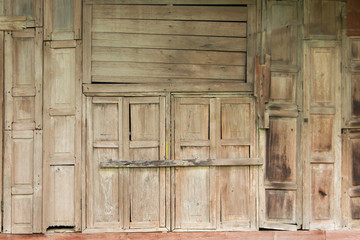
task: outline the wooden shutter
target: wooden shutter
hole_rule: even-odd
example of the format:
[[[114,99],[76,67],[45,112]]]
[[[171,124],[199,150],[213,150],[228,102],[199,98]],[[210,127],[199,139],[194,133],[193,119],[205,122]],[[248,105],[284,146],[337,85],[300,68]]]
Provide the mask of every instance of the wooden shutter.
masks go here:
[[[105,231],[103,229],[111,229],[111,231],[146,230],[150,231],[159,230],[168,230],[167,221],[169,217],[169,198],[166,202],[169,186],[165,181],[169,181],[169,170],[164,168],[107,169],[100,169],[100,163],[110,159],[134,161],[141,160],[165,160],[165,97],[159,97],[95,97],[88,99],[88,127],[89,145],[87,161],[89,165],[88,219],[87,232]]]
[[[44,3],[44,40],[66,40],[81,39],[81,6],[82,0],[45,0]]]
[[[5,141],[4,172],[6,176],[4,180],[4,232],[11,233],[26,233],[41,232],[42,178],[42,100],[42,29],[29,29],[21,32],[6,32],[5,41],[6,56],[5,59],[5,104],[6,108],[5,117]]]
[[[305,161],[304,170],[304,228],[307,229],[321,228],[322,229],[338,227],[340,215],[340,200],[341,144],[341,103],[340,86],[341,80],[340,76],[339,47],[337,42],[310,41],[305,44],[304,55],[304,105],[303,144],[303,156]]]
[[[76,230],[80,230],[80,206],[81,184],[80,180],[81,146],[81,80],[80,76],[81,56],[81,51],[80,44],[73,41],[73,47],[67,47],[67,42],[49,42],[45,43],[45,53],[44,57],[45,61],[44,94],[44,141],[46,144],[44,146],[44,199],[44,221],[43,225],[44,229],[55,226],[72,227]]]
[[[174,189],[173,194],[174,224],[173,228],[178,231],[200,229],[255,229],[255,205],[257,181],[255,168],[244,165],[245,166],[223,167],[176,167],[173,173]],[[217,159],[234,159],[255,157],[255,132],[254,109],[253,100],[246,98],[180,98],[175,98],[174,127],[174,156],[176,160]]]
[[[42,27],[43,25],[43,0],[4,0],[5,6],[5,15],[8,16],[26,16],[26,27]]]
[[[342,8],[344,3],[336,1],[328,0],[304,0],[304,32],[306,38],[315,39],[340,39],[341,33],[341,14]]]

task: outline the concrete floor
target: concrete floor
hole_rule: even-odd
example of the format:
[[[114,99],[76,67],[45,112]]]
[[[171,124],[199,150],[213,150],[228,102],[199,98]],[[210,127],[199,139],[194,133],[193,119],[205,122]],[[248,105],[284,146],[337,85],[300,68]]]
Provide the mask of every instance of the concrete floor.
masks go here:
[[[0,240],[32,240],[30,239],[39,240],[100,240],[104,239],[109,240],[147,240],[145,239],[154,240],[212,240],[252,240],[256,239],[263,240],[331,240],[340,239],[351,240],[360,239],[360,231],[348,230],[342,230],[340,231],[300,231],[296,232],[280,231],[269,231],[247,232],[205,232],[183,233],[115,233],[93,234],[83,234],[79,233],[69,234],[57,234],[35,235],[12,235],[0,234]]]

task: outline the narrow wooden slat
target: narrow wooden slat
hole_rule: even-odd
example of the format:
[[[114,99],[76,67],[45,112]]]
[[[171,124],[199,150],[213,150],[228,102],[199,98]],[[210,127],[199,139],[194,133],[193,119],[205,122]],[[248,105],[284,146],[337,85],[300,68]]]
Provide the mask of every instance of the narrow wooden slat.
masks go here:
[[[24,16],[0,16],[0,30],[5,31],[11,31],[22,30],[26,28],[26,17]]]
[[[29,195],[33,194],[33,187],[30,185],[19,185],[12,187],[11,191],[12,195]]]
[[[130,141],[129,149],[130,147],[130,149],[139,148],[155,148],[159,147],[159,141]]]
[[[76,112],[74,108],[50,108],[49,111],[49,115],[52,116],[65,116],[69,115],[71,116],[75,115],[75,111]]]
[[[149,5],[145,6],[127,6],[115,5],[117,6],[109,5],[101,5],[95,7],[93,13],[94,19],[100,18],[101,19],[111,19],[115,18],[124,19],[141,19],[164,20],[200,20],[223,21],[247,21],[247,7],[245,6],[233,7],[235,6],[228,7],[216,6],[218,7],[200,6],[153,6]]]
[[[208,22],[174,21],[138,20],[109,19],[108,19],[93,19],[92,32],[101,32],[134,33],[157,34],[186,35],[194,35],[217,36],[242,37],[246,37],[246,23],[238,22]]]
[[[95,95],[117,96],[121,93],[125,93],[129,92],[145,94],[148,93],[155,92],[170,91],[168,92],[181,91],[191,92],[198,91],[207,91],[222,92],[226,91],[231,92],[240,92],[238,91],[250,92],[254,90],[252,84],[240,83],[229,84],[227,83],[221,84],[223,83],[211,84],[212,83],[198,84],[195,85],[190,83],[168,84],[164,83],[158,84],[125,84],[83,84],[83,93],[88,96]]]
[[[142,167],[183,167],[206,166],[244,166],[261,165],[263,164],[263,160],[259,158],[242,158],[238,159],[210,159],[202,160],[198,159],[194,160],[165,160],[143,161],[116,161],[110,160],[106,162],[101,162],[99,167],[106,168],[114,168],[123,167],[127,168]]]
[[[197,51],[175,50],[144,49],[138,48],[124,48],[102,47],[92,47],[92,61],[105,62],[135,62],[158,63],[162,63],[205,64],[230,65],[238,65],[245,66],[246,62],[246,53],[232,52],[206,51]]]
[[[51,41],[50,47],[53,49],[60,48],[75,48],[76,46],[76,41],[74,40],[60,40],[58,41]]]
[[[257,0],[172,0],[172,3],[176,4],[191,5],[238,5],[251,4],[255,4]],[[86,4],[116,4],[114,5],[121,4],[149,4],[149,5],[153,4],[157,5],[167,3],[163,1],[165,0],[84,0],[85,5]]]
[[[223,37],[197,36],[164,35],[144,34],[118,33],[114,32],[109,33],[103,32],[92,32],[92,46],[94,47],[98,46],[105,47],[123,47],[146,48],[152,48],[179,49],[202,50],[229,51],[247,51],[247,38]]]
[[[119,146],[119,142],[117,141],[97,141],[93,143],[93,147],[96,148],[118,148]]]
[[[179,64],[144,63],[113,62],[92,62],[92,75],[111,76],[124,76],[153,77],[186,78],[203,78],[226,79],[232,79],[245,80],[245,66],[235,66],[213,65],[201,65]]]
[[[181,140],[180,146],[183,147],[209,147],[210,145],[210,141],[208,140],[199,140],[189,141],[191,140],[185,141],[186,140],[182,141]]]
[[[32,139],[34,135],[33,131],[31,130],[26,130],[24,131],[12,131],[12,134],[11,135],[13,139]]]

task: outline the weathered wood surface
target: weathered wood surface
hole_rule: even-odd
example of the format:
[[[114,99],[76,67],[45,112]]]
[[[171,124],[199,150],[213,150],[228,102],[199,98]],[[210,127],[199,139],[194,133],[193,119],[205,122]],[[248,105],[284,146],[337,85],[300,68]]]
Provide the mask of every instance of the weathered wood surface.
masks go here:
[[[0,16],[0,30],[3,31],[17,31],[22,30],[26,28],[26,17],[24,16]]]
[[[3,0],[2,8],[3,6],[5,10],[5,16],[15,16],[26,17],[26,25],[24,25],[28,28],[35,27],[42,27],[43,25],[43,0]]]
[[[133,82],[137,83],[164,82],[164,77],[175,82],[182,79],[200,82],[211,81],[215,79],[220,83],[228,84],[230,80],[239,83],[246,82],[247,46],[247,29],[248,7],[244,6],[189,6],[175,5],[171,6],[159,5],[117,5],[101,4],[85,5],[84,39],[85,77],[84,82],[125,83]],[[223,12],[227,14],[218,14]]]
[[[123,167],[127,168],[142,167],[185,167],[208,166],[238,166],[261,165],[263,164],[261,159],[250,159],[243,158],[245,159],[216,159],[202,160],[198,159],[192,160],[165,160],[143,161],[145,160],[139,161],[124,161],[110,160],[100,163],[100,167],[105,168],[119,168]]]

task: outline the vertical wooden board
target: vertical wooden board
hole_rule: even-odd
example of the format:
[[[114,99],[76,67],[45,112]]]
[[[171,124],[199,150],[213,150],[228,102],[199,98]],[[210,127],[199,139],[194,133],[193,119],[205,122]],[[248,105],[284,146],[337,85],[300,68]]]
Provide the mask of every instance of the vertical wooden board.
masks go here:
[[[240,140],[250,141],[251,132],[247,126],[250,126],[250,105],[247,103],[242,104],[236,103],[221,103],[221,139],[235,139]]]
[[[360,116],[360,74],[351,74],[351,90],[352,88],[351,97],[351,113],[352,117],[359,118]]]
[[[271,8],[270,12],[271,16],[271,20],[269,21],[271,32],[269,43],[270,47],[271,63],[273,65],[284,65],[293,66],[297,64],[297,32],[298,34],[297,27],[298,18],[297,15],[297,2],[285,2],[287,3],[273,1],[271,4]]]
[[[335,65],[335,49],[322,47],[320,48],[315,47],[311,48],[310,59],[310,73],[311,77],[310,81],[311,91],[311,96],[310,100],[312,105],[318,105],[322,106],[327,105],[334,105],[334,88],[336,73],[335,75],[337,69]]]
[[[352,186],[356,186],[360,185],[360,140],[358,139],[352,139],[350,145],[350,153],[347,153],[350,155],[351,159]]]
[[[51,202],[52,207],[48,214],[50,226],[75,226],[75,221],[74,217],[75,205],[74,197],[75,193],[74,187],[75,179],[75,172],[73,166],[50,166],[50,173],[51,177],[49,183],[51,191],[52,190],[47,201]]]
[[[297,126],[296,119],[276,118],[271,118],[269,124],[268,147],[268,152],[266,162],[266,178],[268,181],[281,182],[296,182],[296,148]]]
[[[158,229],[165,226],[161,223],[164,222],[162,211],[165,207],[165,177],[165,169],[155,168],[150,169],[143,168],[139,169],[129,169],[129,184],[128,188],[129,196],[129,227],[132,229],[150,228]],[[124,129],[124,131],[129,131],[129,143],[130,148],[129,150],[130,160],[134,161],[141,160],[158,160],[164,157],[159,155],[165,145],[161,142],[166,139],[160,137],[165,129],[164,111],[164,106],[160,103],[162,99],[156,98],[135,98],[129,100],[131,104],[127,105],[129,109],[129,129]],[[128,140],[124,139],[125,143]]]
[[[45,2],[44,7],[45,12],[44,15],[44,25],[45,29],[44,34],[44,40],[64,40],[81,39],[81,0],[50,0]]]
[[[194,168],[175,168],[174,179],[174,192],[175,196],[174,209],[174,228],[183,230],[190,229],[208,229],[215,228],[215,206],[213,205],[215,202],[214,169],[207,167],[198,167]],[[210,136],[211,129],[209,129],[211,124],[210,120],[212,107],[209,99],[191,98],[175,98],[175,110],[174,114],[175,122],[175,127],[174,131],[175,137],[175,159],[209,159],[211,154],[210,144],[212,135]]]
[[[296,97],[296,74],[290,73],[271,72],[270,90],[269,99],[271,102],[288,103],[295,103]]]
[[[311,125],[311,153],[331,153],[333,152],[334,126],[334,116],[332,115],[311,115],[310,121]]]
[[[55,157],[59,157],[63,156],[68,158],[67,163],[74,163],[75,143],[75,116],[50,116],[50,136],[51,138],[49,146],[51,156],[55,158]]]
[[[353,219],[359,220],[360,218],[360,198],[358,197],[354,197],[356,198],[350,198],[351,217]]]
[[[211,222],[212,218],[211,203],[212,200],[211,195],[212,190],[210,184],[210,172],[208,167],[198,167],[194,168],[175,168],[175,189],[176,203],[175,201],[176,210],[175,214],[176,228],[191,229],[204,229],[213,228]]]
[[[296,223],[296,191],[272,190],[266,190],[265,198],[266,204],[266,218],[269,220],[280,220],[284,221],[288,223]]]
[[[119,215],[119,199],[122,195],[119,188],[119,174],[117,169],[100,169],[99,165],[101,161],[106,161],[109,159],[118,159],[118,150],[110,148],[95,148],[93,156],[94,165],[93,174],[93,184],[94,192],[92,198],[94,198],[94,206],[93,211],[95,212],[89,213],[94,215],[94,224],[99,223],[113,223],[120,222]]]
[[[312,164],[311,167],[311,212],[312,220],[314,221],[329,220],[333,218],[334,212],[333,206],[334,198],[334,191],[333,187],[334,185],[333,181],[334,173],[333,164]]]
[[[64,48],[51,48],[49,42],[46,42],[44,47],[45,53],[44,60],[44,72],[47,77],[44,80],[44,143],[45,141],[44,150],[44,199],[53,199],[49,201],[44,201],[43,212],[43,231],[50,227],[59,226],[76,230],[80,229],[80,224],[81,220],[80,215],[81,191],[80,178],[81,162],[81,84],[80,86],[81,76],[79,70],[81,59],[80,45],[76,42],[76,47],[70,47],[65,45]],[[66,197],[61,201],[61,192],[66,193]]]
[[[250,192],[250,174],[249,167],[219,167],[220,187],[220,214],[221,224],[226,225],[227,223],[231,223],[236,226],[237,222],[239,226],[243,222],[246,227],[249,223],[250,217],[249,196]]]

